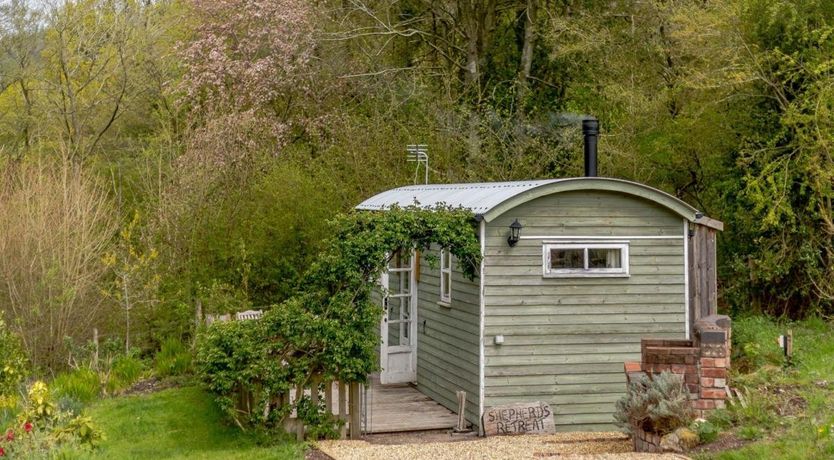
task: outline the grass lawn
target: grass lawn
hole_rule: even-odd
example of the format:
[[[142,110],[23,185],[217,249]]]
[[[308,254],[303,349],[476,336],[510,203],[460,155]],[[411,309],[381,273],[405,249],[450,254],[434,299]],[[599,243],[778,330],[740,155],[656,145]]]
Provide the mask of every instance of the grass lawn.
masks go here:
[[[712,418],[723,419],[725,434],[751,442],[738,449],[694,456],[700,460],[834,459],[834,326],[831,322],[815,319],[781,325],[762,316],[735,320],[733,327],[734,345],[731,386],[742,389],[746,395],[747,408],[735,403],[728,411],[721,411]],[[793,366],[785,366],[785,360],[775,338],[792,328],[795,340]]]
[[[93,458],[132,459],[299,459],[304,458],[304,445],[291,441],[276,440],[268,445],[259,445],[255,436],[241,431],[233,425],[229,425],[208,394],[196,387],[186,387],[166,390],[151,394],[115,398],[102,401],[89,408],[89,413],[93,419],[105,432],[107,438]]]

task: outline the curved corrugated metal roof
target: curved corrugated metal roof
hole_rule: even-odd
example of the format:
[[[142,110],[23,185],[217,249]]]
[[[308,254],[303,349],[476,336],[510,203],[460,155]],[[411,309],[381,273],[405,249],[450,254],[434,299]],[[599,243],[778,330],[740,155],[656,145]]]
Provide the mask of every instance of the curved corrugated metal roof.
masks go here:
[[[383,210],[394,205],[401,206],[417,205],[431,207],[440,204],[469,209],[479,217],[489,222],[499,215],[523,203],[542,196],[561,192],[583,190],[597,190],[624,193],[647,199],[665,207],[692,221],[712,226],[705,222],[719,222],[705,217],[694,208],[681,200],[660,190],[639,183],[618,179],[594,177],[581,177],[577,178],[500,182],[414,185],[401,187],[385,191],[363,201],[355,208],[362,210]]]
[[[523,192],[540,186],[558,181],[559,179],[539,180],[508,182],[465,183],[453,184],[434,184],[405,186],[385,191],[367,199],[358,205],[356,209],[369,210],[381,210],[393,205],[404,206],[416,204],[426,207],[432,207],[440,203],[456,207],[461,207],[472,210],[475,214],[484,214],[499,204]]]

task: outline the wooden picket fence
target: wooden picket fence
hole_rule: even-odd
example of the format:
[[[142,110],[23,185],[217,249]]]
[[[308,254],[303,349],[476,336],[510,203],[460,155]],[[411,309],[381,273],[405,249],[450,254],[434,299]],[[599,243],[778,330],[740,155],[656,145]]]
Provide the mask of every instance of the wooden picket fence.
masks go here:
[[[207,314],[205,317],[205,322],[207,326],[215,322],[228,322],[234,320],[234,321],[255,320],[260,319],[263,315],[263,310],[246,310],[248,311],[239,312],[232,314],[225,314],[219,315]]]
[[[361,384],[357,382],[323,381],[322,375],[313,375],[306,385],[299,385],[284,394],[280,394],[273,398],[273,403],[277,406],[293,405],[303,397],[308,395],[314,407],[318,407],[323,400],[326,414],[332,416],[341,422],[340,429],[340,438],[345,439],[359,439],[361,435]],[[240,386],[237,392],[236,410],[243,414],[251,414],[259,389],[246,386]],[[208,325],[217,322],[259,320],[263,314],[263,310],[249,310],[233,314],[217,315],[206,315],[205,321]],[[289,433],[295,432],[298,440],[304,440],[307,428],[303,422],[298,418],[295,409],[284,421],[284,429]],[[265,411],[264,418],[269,414]],[[321,392],[319,386],[324,387]]]
[[[287,405],[293,405],[303,397],[308,396],[314,407],[318,407],[323,401],[325,413],[341,421],[340,430],[340,438],[345,439],[359,439],[362,431],[361,424],[361,384],[357,382],[324,381],[320,375],[314,375],[307,384],[296,386],[286,393],[280,394],[273,398],[273,402],[279,407]],[[294,408],[292,413],[284,419],[284,430],[289,433],[296,433],[296,437],[300,441],[305,439],[308,428],[297,416]],[[239,388],[238,395],[237,410],[242,413],[250,413],[255,403],[255,391],[251,388]]]

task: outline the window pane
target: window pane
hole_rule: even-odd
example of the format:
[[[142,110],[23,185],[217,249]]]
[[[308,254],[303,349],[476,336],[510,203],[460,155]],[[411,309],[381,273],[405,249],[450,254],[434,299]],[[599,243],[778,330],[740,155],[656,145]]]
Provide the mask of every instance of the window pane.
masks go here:
[[[589,256],[589,268],[593,269],[596,268],[622,268],[621,257],[621,249],[617,248],[593,248],[588,250]]]
[[[410,343],[408,331],[410,324],[411,298],[408,296],[400,297],[400,322],[399,326],[400,330],[399,345],[409,345]]]
[[[388,326],[388,333],[387,342],[388,346],[397,346],[401,344],[400,324],[401,304],[402,302],[401,298],[390,298],[389,301]]]
[[[584,249],[551,249],[551,269],[584,269]]]
[[[410,283],[411,271],[407,271],[403,272],[397,272],[398,278],[398,282],[396,283],[397,291],[395,292],[399,293],[406,294],[410,292]]]
[[[445,272],[441,274],[443,283],[443,288],[442,295],[445,299],[450,297],[451,288],[450,290],[451,281],[450,277],[451,279],[450,273],[446,272]]]

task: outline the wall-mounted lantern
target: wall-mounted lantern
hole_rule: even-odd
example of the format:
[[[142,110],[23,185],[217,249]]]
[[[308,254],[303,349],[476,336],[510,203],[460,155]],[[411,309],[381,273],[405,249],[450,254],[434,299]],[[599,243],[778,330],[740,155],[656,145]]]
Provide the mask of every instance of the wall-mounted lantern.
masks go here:
[[[521,225],[516,218],[510,226],[509,225],[510,231],[510,235],[507,240],[509,246],[512,247],[516,245],[520,238],[520,230],[522,229],[522,225]]]

